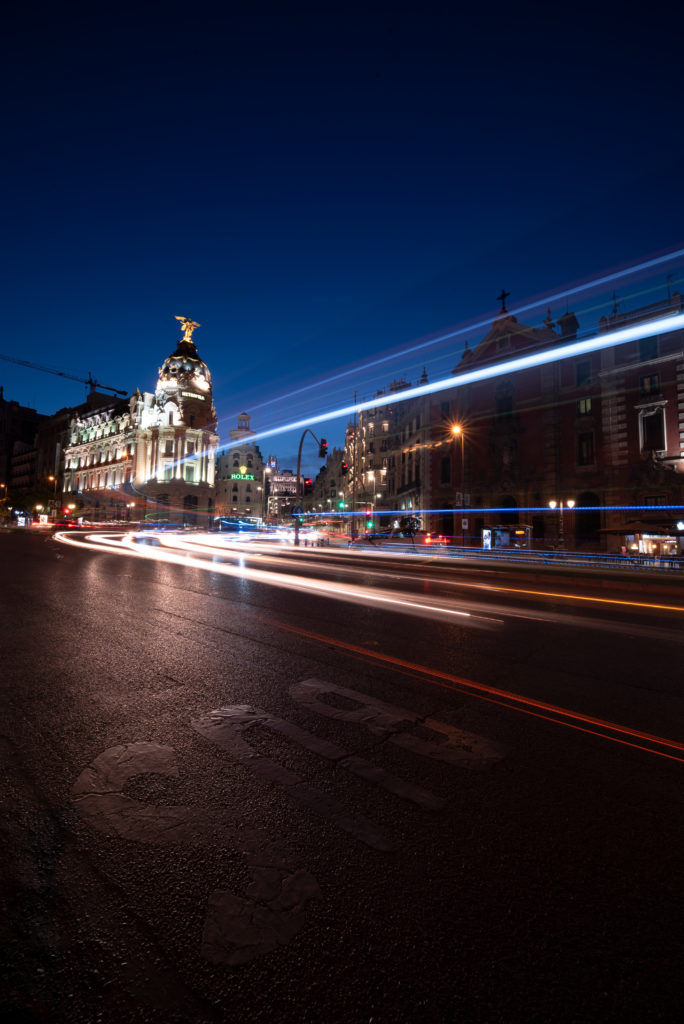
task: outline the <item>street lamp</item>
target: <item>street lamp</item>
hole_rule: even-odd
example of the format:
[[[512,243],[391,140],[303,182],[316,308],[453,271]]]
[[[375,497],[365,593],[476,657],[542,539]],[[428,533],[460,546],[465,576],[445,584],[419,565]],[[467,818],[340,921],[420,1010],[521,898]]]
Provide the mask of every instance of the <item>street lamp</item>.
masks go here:
[[[565,501],[550,500],[548,503],[551,509],[559,508],[559,546],[564,547],[564,536],[563,515],[564,507],[571,511],[574,508],[576,503],[573,499]]]
[[[263,470],[262,479],[262,521],[268,514],[268,506],[267,481],[266,476],[271,473],[272,470],[270,466],[265,466]]]
[[[463,511],[465,504],[465,486],[464,479],[465,475],[464,460],[464,454],[465,434],[463,426],[458,423],[452,425],[451,430],[452,438],[460,440],[461,462],[460,478],[461,502],[461,546],[465,546],[465,535],[463,522]]]

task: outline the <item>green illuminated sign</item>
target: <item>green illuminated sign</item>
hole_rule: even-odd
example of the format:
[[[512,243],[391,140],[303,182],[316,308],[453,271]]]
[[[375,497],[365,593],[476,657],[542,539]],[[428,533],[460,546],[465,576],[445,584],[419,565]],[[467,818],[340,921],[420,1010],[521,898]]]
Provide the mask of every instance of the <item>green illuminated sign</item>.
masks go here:
[[[232,473],[231,472],[230,479],[237,480],[243,480],[254,481],[256,477],[252,474]]]

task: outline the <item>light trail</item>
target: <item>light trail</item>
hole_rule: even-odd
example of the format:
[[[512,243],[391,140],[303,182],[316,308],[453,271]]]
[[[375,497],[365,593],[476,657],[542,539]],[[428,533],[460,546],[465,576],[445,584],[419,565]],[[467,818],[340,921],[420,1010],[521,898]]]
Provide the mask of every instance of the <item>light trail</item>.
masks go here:
[[[512,710],[516,710],[538,718],[629,747],[684,764],[684,743],[619,724],[479,682],[380,652],[376,652],[351,643],[278,621],[272,619],[272,624],[283,630],[328,646],[337,647],[363,659],[389,664],[407,674],[420,677],[446,689],[468,694]],[[644,743],[649,743],[664,749],[653,749]]]
[[[437,620],[449,621],[464,627],[492,629],[503,626],[503,621],[494,617],[416,597],[403,598],[390,591],[342,583],[332,583],[294,574],[284,575],[244,566],[236,566],[183,554],[176,554],[167,548],[161,551],[157,548],[136,544],[134,538],[127,536],[111,540],[112,535],[92,534],[77,538],[73,534],[57,533],[54,538],[62,543],[91,550],[104,549],[111,553],[173,564],[253,582],[361,605],[367,607],[373,605],[402,613]]]
[[[684,314],[676,314],[655,319],[581,340],[564,344],[450,376],[437,381],[378,396],[372,399],[349,405],[255,433],[250,438],[250,443],[292,431],[301,430],[332,419],[347,417],[367,410],[380,408],[446,390],[455,389],[474,382],[490,379],[538,366],[599,351],[658,334],[666,334],[684,328]],[[236,440],[227,442],[219,447],[219,453],[240,445],[245,441]]]
[[[444,586],[495,593],[506,593],[574,602],[584,602],[612,607],[625,607],[643,610],[666,611],[684,614],[684,605],[674,605],[624,599],[605,596],[586,595],[577,593],[549,591],[539,589],[507,586],[496,583],[474,583],[459,579],[447,579],[442,576],[433,576],[434,583]],[[188,551],[198,548],[203,549],[209,553],[239,551],[248,556],[273,565],[283,564],[281,558],[274,554],[256,553],[251,543],[237,542],[222,545],[220,538],[168,538],[168,534],[161,542],[167,547],[176,547]],[[415,555],[406,555],[401,552],[367,551],[371,558],[389,561],[395,559],[415,560]],[[386,578],[386,572],[378,572],[366,567],[361,569],[337,565],[336,569],[353,575],[361,572],[366,576]],[[343,558],[355,556],[356,552],[342,549],[337,553]],[[393,577],[415,583],[417,577],[404,575]],[[308,551],[298,553],[308,558]],[[426,553],[428,557],[432,554],[429,549]]]
[[[684,764],[684,743],[659,736],[459,676],[305,629],[274,620],[269,620],[276,627],[321,644],[345,650],[354,656],[392,666],[402,672],[424,679],[444,688],[472,695],[484,700],[588,734]],[[80,538],[68,533],[57,533],[54,539],[70,546],[169,563],[327,597],[361,604],[365,607],[373,603],[396,611],[451,621],[458,619],[460,625],[492,628],[503,625],[502,620],[450,608],[425,600],[409,600],[369,588],[316,580],[295,575],[276,577],[273,573],[212,562],[186,554],[177,554],[166,548],[162,551],[136,543],[132,536],[90,534]]]
[[[396,362],[406,357],[446,341],[450,341],[468,334],[488,328],[491,324],[491,316],[438,335],[367,362],[360,366],[354,366],[314,383],[277,396],[251,407],[256,410],[284,401],[321,387],[335,383],[353,374],[358,375],[392,360]],[[527,303],[517,306],[511,310],[511,315],[518,316],[554,302],[563,301],[596,288],[610,284],[644,271],[654,269],[667,263],[684,257],[684,249],[679,249],[672,252],[651,258],[633,266],[605,274],[597,278]]]

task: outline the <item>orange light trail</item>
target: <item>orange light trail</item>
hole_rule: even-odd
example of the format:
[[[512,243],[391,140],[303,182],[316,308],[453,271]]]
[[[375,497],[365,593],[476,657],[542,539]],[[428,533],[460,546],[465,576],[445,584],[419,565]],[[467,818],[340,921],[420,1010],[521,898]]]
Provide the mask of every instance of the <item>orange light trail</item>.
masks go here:
[[[668,753],[667,748],[684,755],[684,743],[655,735],[508,691],[405,660],[382,652],[374,652],[360,646],[277,621],[271,623],[282,629],[322,644],[346,650],[356,656],[392,665],[409,674],[426,677],[435,684],[447,689],[461,692],[474,691],[474,695],[486,701],[561,725],[620,744],[684,764],[684,756]],[[656,750],[638,743],[632,742],[624,737],[651,743],[667,749]],[[607,730],[617,735],[609,735],[596,729]]]
[[[562,600],[569,600],[646,609],[684,613],[684,606],[660,604],[650,602],[630,601],[622,599],[567,593],[546,592],[539,590],[501,586],[497,584],[485,584],[450,581],[445,581],[454,586],[461,586],[465,588],[487,590],[541,597],[545,597]]]

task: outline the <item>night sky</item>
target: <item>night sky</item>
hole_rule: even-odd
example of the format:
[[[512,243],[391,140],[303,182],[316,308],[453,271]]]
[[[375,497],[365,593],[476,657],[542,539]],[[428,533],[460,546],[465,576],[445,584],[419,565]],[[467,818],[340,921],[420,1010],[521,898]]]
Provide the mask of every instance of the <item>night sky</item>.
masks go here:
[[[684,243],[681,61],[682,15],[640,5],[481,5],[481,14],[461,4],[243,3],[146,4],[50,3],[18,5],[3,27],[4,133],[3,353],[126,390],[154,390],[157,369],[180,337],[175,313],[201,322],[193,340],[211,370],[222,437],[247,410],[257,431],[320,409],[339,408],[402,375],[415,381],[430,356],[403,353],[412,342],[468,321],[495,317],[501,287],[510,291],[509,308],[656,253],[678,249]],[[4,397],[49,413],[84,400],[84,385],[0,361]],[[283,468],[294,468],[298,436],[259,441],[263,454],[276,453]],[[354,365],[359,369],[334,383],[278,402],[282,396]],[[368,374],[362,364],[392,350],[397,355]],[[341,423],[316,429],[341,446]],[[455,340],[448,356],[456,364],[463,342]],[[539,324],[546,306],[524,319]]]

